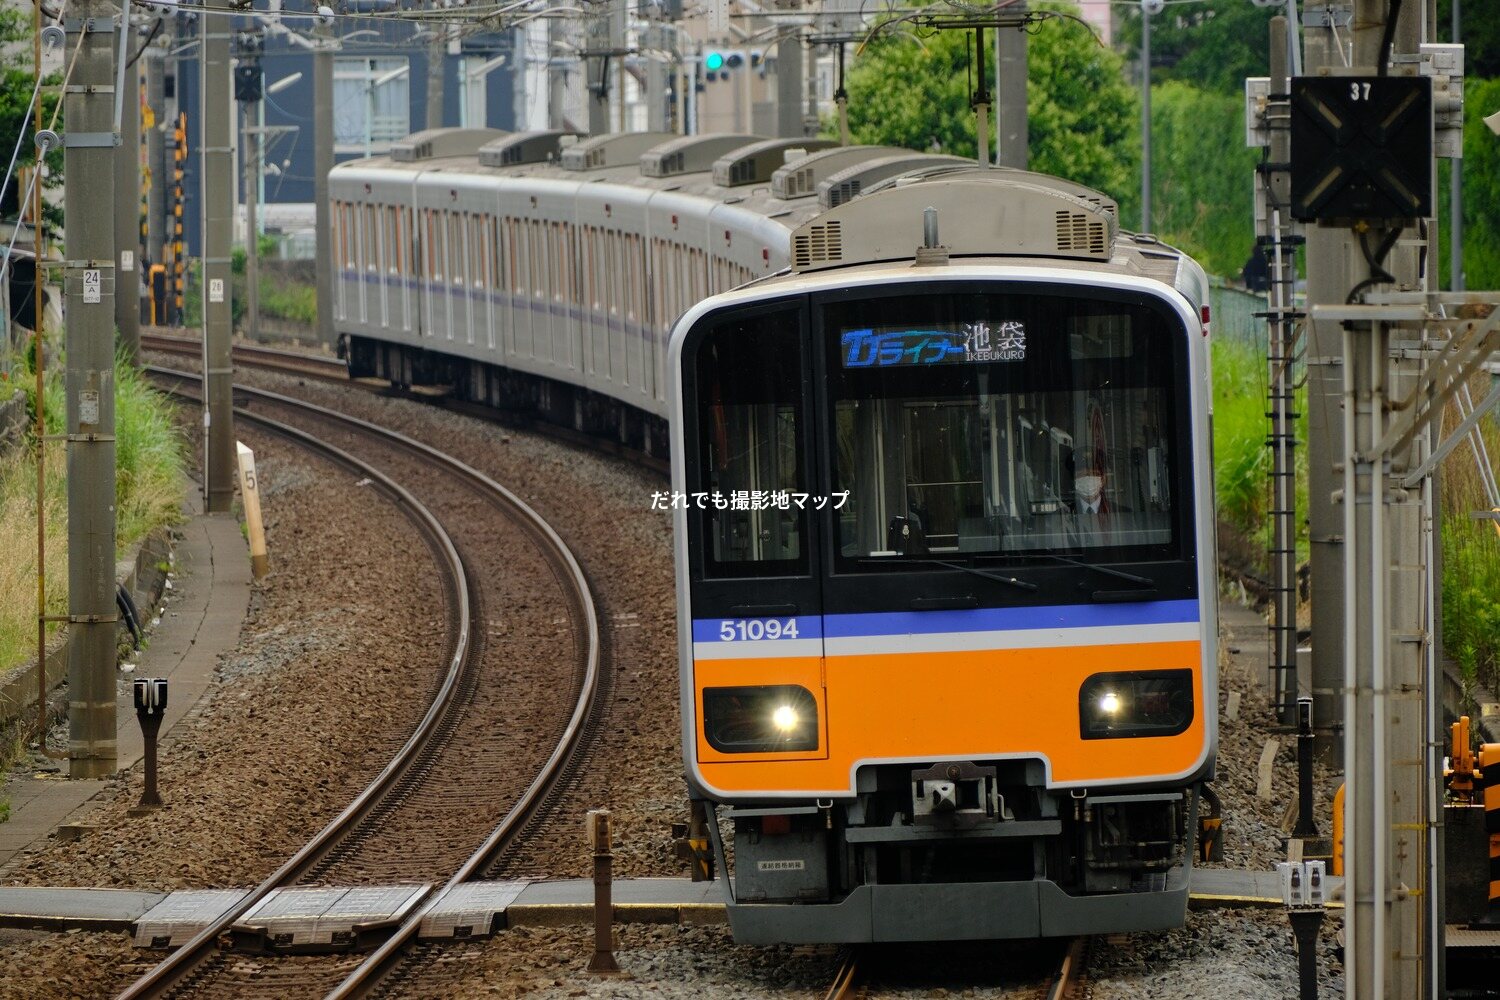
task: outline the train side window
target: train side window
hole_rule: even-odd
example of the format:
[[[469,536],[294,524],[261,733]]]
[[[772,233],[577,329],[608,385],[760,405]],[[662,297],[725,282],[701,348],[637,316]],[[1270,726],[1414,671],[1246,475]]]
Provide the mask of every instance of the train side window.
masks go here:
[[[500,288],[502,275],[501,260],[501,249],[499,223],[498,219],[494,217],[487,217],[487,240],[491,248],[491,286],[496,289]]]
[[[689,503],[689,519],[700,542],[706,577],[731,577],[804,574],[808,572],[807,513],[793,498],[806,493],[803,419],[806,412],[802,383],[802,349],[798,309],[731,317],[717,323],[698,342],[693,354],[698,452],[692,493],[706,495],[705,506]]]
[[[408,271],[406,257],[407,251],[406,218],[405,210],[394,206],[391,210],[392,216],[393,238],[392,265],[393,273],[404,276]]]
[[[465,283],[465,276],[469,259],[466,244],[466,221],[467,213],[452,212],[449,216],[450,224],[450,267],[453,283],[461,288]]]

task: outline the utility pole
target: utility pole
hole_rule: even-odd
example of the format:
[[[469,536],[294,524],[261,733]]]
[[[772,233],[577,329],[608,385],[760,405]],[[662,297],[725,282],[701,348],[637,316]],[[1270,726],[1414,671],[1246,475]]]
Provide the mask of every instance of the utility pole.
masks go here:
[[[200,170],[202,293],[205,452],[204,457],[205,510],[211,513],[229,512],[233,496],[236,459],[232,404],[231,305],[231,266],[232,210],[235,203],[231,145],[233,116],[230,98],[230,21],[200,10]]]
[[[1449,234],[1450,256],[1450,289],[1461,292],[1466,287],[1464,271],[1463,240],[1463,209],[1462,186],[1463,161],[1461,157],[1453,157],[1450,161],[1450,227]],[[1461,0],[1451,0],[1451,43],[1461,44]]]
[[[802,108],[804,84],[803,69],[803,56],[800,31],[794,29],[779,41],[777,48],[777,134],[782,137],[802,137],[806,135]]]
[[[566,77],[561,65],[561,48],[566,36],[566,21],[559,17],[548,17],[547,22],[547,127],[551,129],[562,129],[566,127]]]
[[[334,55],[337,45],[328,30],[320,30],[315,38],[314,59],[314,175],[317,329],[317,340],[331,349],[336,343],[333,318],[333,288],[332,215],[328,195],[328,176],[334,165],[333,92]]]
[[[997,72],[996,97],[997,165],[1021,169],[1029,167],[1029,133],[1027,88],[1028,76],[1028,36],[1024,27],[999,27],[996,31],[996,50]],[[1007,8],[1007,12],[1026,13],[1026,0],[1020,0]]]
[[[1431,110],[1409,57],[1418,51],[1422,10],[1412,4],[1389,26],[1387,0],[1355,0],[1353,7],[1318,6],[1306,10],[1308,77],[1292,85],[1293,158],[1309,155],[1297,147],[1300,114],[1310,137],[1328,135],[1328,113],[1315,111],[1320,100],[1345,121],[1380,120],[1383,128],[1344,131],[1333,155],[1360,158],[1376,179],[1357,189],[1346,170],[1333,175],[1327,162],[1293,160],[1293,197],[1307,221],[1309,312],[1309,517],[1313,547],[1313,694],[1328,707],[1319,725],[1341,727],[1345,789],[1345,994],[1353,1000],[1434,997],[1441,915],[1430,907],[1437,890],[1427,838],[1436,835],[1433,788],[1438,772],[1430,714],[1422,696],[1436,687],[1431,658],[1432,543],[1423,524],[1431,508],[1430,480],[1400,472],[1422,466],[1428,438],[1417,429],[1444,388],[1428,378],[1448,361],[1428,354],[1423,325],[1429,318],[1417,216],[1430,214],[1430,185],[1409,174],[1404,188],[1378,180],[1402,175],[1433,155]],[[1399,322],[1414,322],[1417,328],[1400,340],[1393,336]],[[1420,189],[1407,205],[1386,192],[1414,189]],[[1413,166],[1398,158],[1400,150],[1419,152]],[[1335,187],[1317,190],[1318,177],[1334,177]]]
[[[146,162],[149,176],[144,260],[141,267],[166,263],[164,248],[166,241],[165,192],[171,173],[166,153],[165,132],[170,117],[167,113],[165,98],[164,54],[149,49],[143,56],[146,72],[146,105],[154,119],[146,134]],[[166,317],[159,313],[154,316],[156,324],[165,324]]]
[[[63,99],[67,131],[64,138],[65,211],[69,220],[65,269],[68,532],[69,542],[68,652],[70,779],[93,779],[113,773],[116,765],[115,660],[115,462],[114,304],[116,280],[115,189],[115,96],[114,51],[122,5],[106,0],[82,0],[66,23],[69,48],[77,53],[72,78]]]
[[[609,105],[611,52],[617,48],[612,37],[614,19],[606,8],[602,5],[586,17],[584,63],[587,95],[588,133],[592,137],[610,132]]]
[[[429,29],[433,33],[428,45],[427,88],[426,101],[425,128],[432,129],[443,127],[443,103],[445,84],[445,62],[447,51],[447,23],[432,23]],[[434,10],[439,5],[433,3]]]
[[[244,199],[246,215],[246,310],[245,325],[246,335],[252,340],[259,340],[258,269],[258,194],[262,138],[255,114],[259,102],[245,102],[242,108],[244,144],[242,155],[244,171]]]
[[[258,270],[258,234],[257,205],[261,158],[261,130],[256,119],[263,95],[263,75],[260,58],[263,48],[262,36],[253,32],[244,32],[238,38],[239,60],[235,70],[235,99],[241,109],[243,139],[241,153],[246,223],[246,306],[245,331],[252,340],[259,339]]]
[[[989,122],[988,115],[990,100],[984,57],[984,27],[975,26],[976,88],[972,101],[976,116],[977,161],[980,166],[988,167],[990,163],[989,136]]]
[[[668,117],[667,108],[668,74],[672,72],[673,62],[662,57],[669,44],[666,33],[654,21],[647,21],[641,31],[642,43],[642,55],[645,61],[647,118],[646,129],[653,132],[667,132]]]
[[[1141,124],[1142,140],[1141,184],[1141,232],[1150,232],[1152,227],[1151,172],[1151,23],[1153,0],[1140,0],[1141,26],[1141,54],[1142,100]],[[1161,0],[1154,0],[1158,10]]]
[[[140,114],[138,65],[125,67],[120,77],[124,86],[121,103],[120,144],[115,150],[115,188],[114,217],[118,272],[115,293],[115,323],[118,329],[121,353],[134,365],[138,360],[140,340],[140,290],[143,256],[141,249],[140,205]],[[128,59],[128,41],[122,50]]]

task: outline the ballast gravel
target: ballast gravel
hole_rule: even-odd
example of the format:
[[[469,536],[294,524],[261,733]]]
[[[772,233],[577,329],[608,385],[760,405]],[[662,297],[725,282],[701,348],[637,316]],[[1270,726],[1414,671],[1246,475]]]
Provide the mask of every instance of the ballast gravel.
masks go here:
[[[552,522],[578,554],[600,595],[616,668],[596,759],[604,763],[575,784],[562,807],[536,832],[511,873],[579,877],[588,873],[579,817],[587,807],[609,806],[616,825],[615,871],[620,877],[685,874],[671,850],[670,826],[684,816],[677,706],[675,631],[669,513],[650,509],[652,493],[667,487],[664,476],[541,437],[427,406],[267,372],[249,372],[244,380],[354,413],[440,446],[504,482]],[[760,998],[820,997],[826,990],[839,960],[833,948],[754,948],[734,945],[726,927],[627,926],[617,929],[622,978],[597,979],[586,974],[592,938],[584,928],[518,928],[441,955],[441,975],[418,978],[393,995],[447,997]],[[1125,935],[1096,943],[1089,960],[1094,998],[1174,1000],[1226,994],[1245,1000],[1296,996],[1296,957],[1284,911],[1216,909],[1190,912],[1186,927],[1163,933]],[[1263,686],[1244,657],[1227,655],[1227,648],[1265,642],[1263,630],[1226,636],[1217,790],[1224,801],[1225,867],[1267,870],[1284,857],[1286,807],[1295,797],[1295,745],[1276,729]],[[75,990],[74,995],[104,995],[127,983],[140,959],[120,935],[75,935],[67,947],[48,947],[57,937],[0,938],[0,984],[16,984],[38,972],[109,987]],[[277,644],[304,640],[296,621],[312,622],[312,653],[326,654],[317,637],[328,623],[313,612],[263,621],[265,594],[258,592],[251,617],[264,633],[264,653],[223,671],[237,687],[284,675],[298,651]],[[995,998],[1030,995],[981,964],[965,964],[967,979],[919,978],[922,964],[943,965],[942,949],[910,956],[912,980],[879,984],[878,996]],[[11,884],[172,885],[236,884],[236,877],[210,878],[196,866],[181,873],[126,870],[111,882],[111,865],[77,855],[79,878],[55,870],[40,879],[0,873]],[[1320,948],[1321,996],[1342,996],[1342,975],[1331,949],[1340,921],[1335,911],[1324,924]],[[1256,765],[1267,739],[1278,738],[1271,799],[1256,798]],[[310,470],[289,461],[275,478],[291,492],[317,487],[295,481]],[[1319,814],[1326,817],[1335,777],[1318,771]],[[1222,715],[1231,691],[1240,692],[1238,719]],[[368,762],[384,761],[389,749],[363,751]],[[335,543],[328,550],[346,555],[352,547]]]

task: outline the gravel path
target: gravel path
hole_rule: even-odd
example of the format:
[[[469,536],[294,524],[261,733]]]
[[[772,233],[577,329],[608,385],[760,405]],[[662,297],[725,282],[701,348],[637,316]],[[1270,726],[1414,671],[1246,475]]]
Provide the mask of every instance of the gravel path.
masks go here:
[[[144,817],[127,817],[142,784],[139,766],[117,777],[85,820],[99,831],[71,843],[46,842],[37,853],[18,855],[0,875],[4,885],[121,886],[148,890],[254,885],[337,813],[393,754],[425,708],[425,696],[445,660],[442,599],[428,548],[402,514],[373,492],[354,487],[348,474],[277,439],[245,430],[257,453],[273,573],[255,586],[238,648],[218,665],[210,692],[160,743],[160,784],[168,808]]]

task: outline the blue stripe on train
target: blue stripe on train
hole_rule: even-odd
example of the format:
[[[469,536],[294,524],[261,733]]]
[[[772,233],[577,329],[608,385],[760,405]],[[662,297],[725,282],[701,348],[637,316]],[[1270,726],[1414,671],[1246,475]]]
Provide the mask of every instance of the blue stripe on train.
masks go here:
[[[886,612],[797,617],[798,638],[849,638],[873,636],[951,633],[1194,623],[1200,620],[1199,604],[1195,599],[1136,603],[976,609],[970,610]],[[733,640],[720,638],[720,622],[738,619],[694,619],[693,642],[741,641],[737,629]]]

